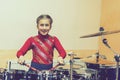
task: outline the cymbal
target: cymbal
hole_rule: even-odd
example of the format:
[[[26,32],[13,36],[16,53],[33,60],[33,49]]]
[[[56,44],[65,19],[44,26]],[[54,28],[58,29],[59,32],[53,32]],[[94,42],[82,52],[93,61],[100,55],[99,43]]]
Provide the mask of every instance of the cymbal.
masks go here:
[[[82,36],[79,38],[85,38],[94,37],[98,36],[111,34],[115,33],[119,33],[120,31],[120,30],[115,30],[117,31],[108,31],[104,32],[106,31],[95,33],[91,34]]]
[[[73,59],[80,59],[80,57],[73,57]]]
[[[88,58],[80,59],[84,62],[89,63],[96,64],[109,65],[115,64],[115,62],[107,60],[108,59],[98,58],[98,59],[97,61],[95,57],[90,57],[92,58]]]
[[[73,64],[73,69],[80,69],[82,67],[84,67],[79,64]],[[70,69],[70,65],[68,64],[63,65],[65,66],[58,66],[58,68],[69,69]]]

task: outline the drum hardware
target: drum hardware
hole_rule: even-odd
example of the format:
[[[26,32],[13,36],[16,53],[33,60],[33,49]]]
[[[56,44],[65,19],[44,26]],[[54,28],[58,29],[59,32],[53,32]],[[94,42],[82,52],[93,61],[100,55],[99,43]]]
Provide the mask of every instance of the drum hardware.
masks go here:
[[[102,43],[103,41],[103,44],[107,47],[114,53],[114,57],[116,62],[116,80],[118,80],[119,68],[120,56],[119,54],[114,51],[108,43],[106,38],[103,38]]]
[[[114,51],[108,43],[106,37],[105,39],[103,35],[105,34],[102,34],[101,35],[103,44],[108,48],[114,53],[114,57],[116,62],[116,79],[114,80],[118,80],[119,68],[120,56],[119,54]],[[100,32],[103,33],[104,30],[102,26],[100,29]],[[120,31],[114,31],[112,32],[110,33],[116,33],[120,32]]]
[[[119,54],[115,55],[114,57],[116,61],[116,80],[118,80],[119,74],[119,68],[120,56]]]
[[[118,33],[120,32],[120,30],[116,30],[114,31],[105,31],[107,32],[103,31],[102,33],[100,32],[95,33],[82,36],[79,38],[86,38],[99,36],[103,35],[107,35],[111,34]],[[103,27],[99,27],[101,28]],[[104,30],[105,29],[103,29],[103,30]],[[102,29],[101,29],[101,30],[102,30]]]
[[[108,39],[104,38],[104,34],[105,35],[111,34],[118,33],[120,32],[120,30],[112,31],[107,31],[105,32],[103,27],[100,27],[99,31],[101,32],[96,33],[83,36],[79,37],[82,38],[87,38],[92,37],[101,36],[102,37],[102,41],[104,45],[110,49],[114,54],[114,58],[116,62],[116,75],[115,80],[118,80],[119,69],[120,55],[114,51],[111,47],[107,42],[107,40]],[[99,62],[97,63],[93,60],[90,61],[90,57],[89,59],[83,59],[83,61],[90,63],[96,64],[100,64],[104,65],[105,64],[110,64],[108,65],[113,64],[115,64],[115,62],[104,60],[105,59],[107,59],[103,56],[102,55],[103,59],[100,59],[99,57],[95,57],[99,59],[97,60],[96,58],[96,62],[97,61]],[[91,59],[92,59],[92,58],[91,57]]]
[[[116,65],[112,66],[108,65],[110,66],[103,65],[101,67],[100,65],[99,76],[100,76],[100,80],[116,80],[116,73],[115,75],[116,71],[116,66],[114,66]],[[120,80],[120,78],[117,79]],[[119,75],[119,77],[120,77],[120,76]]]
[[[57,80],[68,80],[69,76],[70,78],[69,71],[68,69],[57,69],[52,72],[55,73],[57,76]]]
[[[71,52],[67,55],[70,56],[70,62],[69,60],[70,66],[70,80],[74,79],[73,78],[73,64],[74,60],[73,59],[76,54],[75,54],[72,52]]]
[[[97,58],[100,59],[98,58],[107,59],[105,55],[103,55],[99,54],[99,51],[94,54],[90,56],[86,57],[87,58],[91,58],[95,56],[96,57],[96,61],[97,63]],[[99,62],[99,61],[98,60],[98,62]]]
[[[93,57],[81,59],[83,62],[94,64],[106,65],[115,64],[115,62],[107,60],[108,59],[104,59],[100,57],[99,58],[97,63],[96,61],[96,57],[93,56]]]
[[[72,56],[73,58],[70,58],[70,60],[72,60],[72,67],[69,68],[73,68],[69,70],[72,70],[70,73],[71,74],[72,71],[72,75],[70,75],[70,79],[72,79],[72,80],[98,80],[98,78],[97,78],[97,70],[94,70],[94,69],[88,69],[88,68],[86,68],[83,64],[82,65],[80,63],[85,62],[85,61],[81,61],[84,60],[85,58],[82,59],[79,59],[79,58],[76,59],[76,57],[74,58],[74,54],[72,53],[73,55]],[[98,64],[96,60],[96,55],[98,54],[96,53],[94,60],[97,65]],[[74,68],[74,66],[79,66],[79,68]],[[78,60],[80,61],[78,62]],[[76,71],[76,73],[74,71]],[[71,78],[71,76],[73,77]],[[98,60],[99,61],[99,59]],[[91,58],[91,57],[90,58]],[[76,61],[77,60],[77,61]],[[89,61],[89,60],[88,61]],[[79,63],[79,64],[78,63]],[[82,69],[83,69],[83,70]],[[81,70],[82,70],[82,71]]]
[[[83,58],[83,59],[81,59],[82,61],[86,63],[87,67],[88,70],[86,70],[86,73],[89,73],[92,74],[92,72],[91,72],[92,70],[89,70],[89,69],[92,69],[95,70],[95,73],[93,73],[93,75],[90,76],[91,79],[90,80],[99,80],[99,70],[100,70],[100,65],[111,65],[112,64],[112,65],[116,63],[108,60],[109,60],[102,58],[99,56],[99,58],[97,59],[97,57],[96,56],[92,56],[88,58]],[[87,74],[85,74],[87,76]],[[97,55],[98,56],[98,55]],[[94,71],[93,71],[94,72]],[[89,80],[89,79],[88,79]],[[102,80],[102,79],[101,80]]]

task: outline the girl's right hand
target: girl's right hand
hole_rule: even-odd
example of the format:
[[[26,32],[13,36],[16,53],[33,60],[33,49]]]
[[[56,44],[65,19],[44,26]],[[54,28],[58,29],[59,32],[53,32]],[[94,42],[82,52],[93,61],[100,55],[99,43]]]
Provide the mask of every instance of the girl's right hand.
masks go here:
[[[22,56],[21,55],[18,59],[18,63],[21,64],[23,64],[25,61],[24,57]]]

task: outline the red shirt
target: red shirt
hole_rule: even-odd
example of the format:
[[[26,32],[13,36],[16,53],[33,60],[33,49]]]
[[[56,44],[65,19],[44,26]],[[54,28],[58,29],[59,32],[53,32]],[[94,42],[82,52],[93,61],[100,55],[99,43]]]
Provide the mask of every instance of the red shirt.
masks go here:
[[[43,36],[39,34],[39,35],[32,37],[28,38],[22,47],[18,50],[17,55],[18,59],[22,54],[24,56],[27,52],[28,50],[32,49],[33,53],[33,57],[32,61],[35,62],[42,64],[49,64],[53,62],[53,52],[55,47],[61,57],[65,58],[66,56],[66,51],[65,51],[57,37],[53,36],[55,37],[49,35]]]

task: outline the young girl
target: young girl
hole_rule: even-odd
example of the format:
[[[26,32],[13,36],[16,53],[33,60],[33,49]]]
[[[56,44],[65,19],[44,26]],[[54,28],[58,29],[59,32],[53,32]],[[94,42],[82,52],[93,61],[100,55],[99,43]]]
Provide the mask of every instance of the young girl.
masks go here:
[[[63,60],[66,56],[66,52],[62,46],[60,42],[56,36],[52,36],[48,34],[51,29],[53,21],[51,17],[48,15],[40,15],[37,19],[36,21],[37,25],[38,35],[34,36],[28,38],[24,44],[17,52],[18,63],[22,64],[24,62],[24,58],[23,58],[25,54],[26,54],[28,50],[32,50],[33,54],[33,57],[31,63],[31,67],[33,67],[39,70],[48,70],[52,68],[53,66],[53,51],[55,47],[59,54],[58,59],[59,64],[60,63],[63,63]]]

